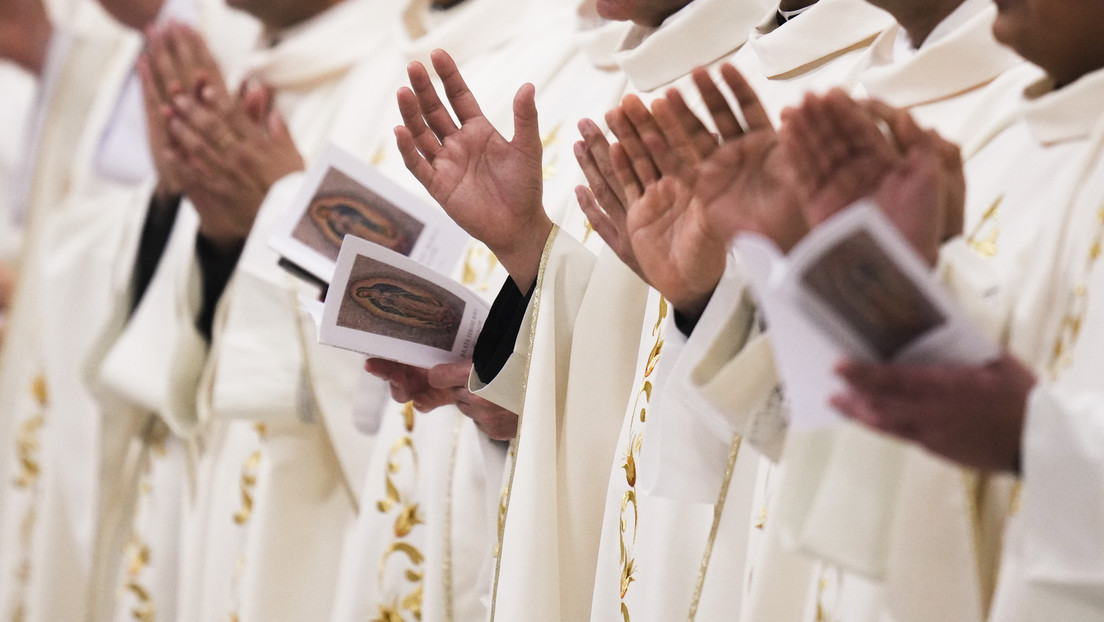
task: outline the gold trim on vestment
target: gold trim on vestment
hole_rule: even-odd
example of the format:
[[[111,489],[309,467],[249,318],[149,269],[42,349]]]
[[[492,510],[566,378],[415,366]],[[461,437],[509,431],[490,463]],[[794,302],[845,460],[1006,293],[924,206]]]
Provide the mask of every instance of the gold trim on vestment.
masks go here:
[[[518,414],[517,434],[510,444],[509,455],[510,465],[509,476],[501,497],[499,505],[498,540],[495,549],[495,571],[491,598],[489,622],[494,622],[495,618],[501,567],[501,557],[505,527],[516,468],[517,456],[517,449],[520,438],[524,413],[524,408]],[[536,326],[539,315],[542,289],[548,260],[560,227],[554,224],[543,249],[531,301],[533,311],[529,331],[527,358],[528,363],[523,373],[522,400],[523,405],[527,393],[529,377],[536,334]]]

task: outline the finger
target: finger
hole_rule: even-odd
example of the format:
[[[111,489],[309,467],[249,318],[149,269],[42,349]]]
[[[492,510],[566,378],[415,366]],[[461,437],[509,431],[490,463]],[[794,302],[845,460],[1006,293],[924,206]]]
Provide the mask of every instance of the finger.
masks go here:
[[[801,187],[808,193],[820,187],[827,171],[827,161],[817,156],[817,142],[813,131],[810,127],[805,113],[801,110],[790,108],[783,112],[783,123],[779,133],[779,141]]]
[[[419,108],[418,113],[437,138],[443,142],[446,137],[457,131],[458,127],[441,101],[425,67],[419,61],[409,64],[408,73],[411,88],[417,99]]]
[[[226,169],[222,155],[218,154],[202,135],[198,133],[195,129],[178,116],[174,116],[168,127],[170,136],[177,146],[179,153],[189,162],[193,165],[197,162],[203,162],[209,169],[222,171]]]
[[[424,187],[429,188],[432,182],[434,175],[433,167],[419,151],[409,129],[404,126],[397,126],[394,131],[397,144],[405,165]]]
[[[621,184],[626,196],[626,205],[631,205],[639,199],[643,192],[643,187],[638,179],[627,154],[621,143],[613,143],[610,148],[610,158],[616,175]]]
[[[895,148],[876,124],[874,119],[857,103],[841,91],[834,90],[825,98],[825,107],[838,141],[847,143],[851,154],[867,153],[889,164],[899,159]]]
[[[576,196],[580,206],[594,230],[611,249],[617,249],[620,244],[620,240],[617,228],[607,213],[602,210],[599,206],[590,190],[584,186],[577,186],[576,191]]]
[[[436,49],[431,54],[431,61],[437,74],[441,80],[447,97],[461,124],[483,116],[477,101],[465,82],[452,58],[444,50]]]
[[[593,192],[593,197],[602,210],[624,214],[625,207],[619,196],[614,191],[611,186],[620,186],[619,182],[612,170],[611,164],[610,173],[613,179],[609,180],[603,175],[594,157],[583,142],[579,141],[575,145],[574,150],[576,158],[590,186],[588,193]],[[608,162],[608,145],[605,158]]]
[[[213,150],[224,151],[231,145],[241,138],[227,122],[224,118],[196,102],[191,96],[179,95],[173,99],[173,107],[176,117],[184,121],[196,135],[205,141]]]
[[[408,87],[401,87],[397,94],[398,107],[406,129],[412,138],[413,143],[416,148],[425,158],[432,160],[441,148],[440,140],[427,126],[422,115],[416,95]]]
[[[148,56],[143,55],[137,64],[137,70],[140,81],[144,105],[148,121],[151,126],[150,131],[164,132],[167,123],[172,114],[172,108],[160,99],[160,93],[152,73]]]
[[[639,192],[643,193],[643,188],[659,179],[659,172],[648,155],[639,136],[625,111],[623,105],[610,111],[606,116],[607,123],[617,138],[623,152],[627,157],[630,165],[634,173],[633,178],[639,183]],[[626,103],[633,100],[640,101],[634,96],[630,95],[625,98]],[[626,197],[630,194],[626,187]]]
[[[761,101],[756,93],[739,70],[729,63],[724,63],[721,67],[721,75],[733,93],[740,107],[749,131],[773,129],[773,125]]]
[[[649,148],[650,154],[663,175],[678,174],[685,166],[693,166],[698,163],[715,148],[717,143],[706,133],[707,145],[695,145],[683,126],[676,117],[668,100],[661,98],[653,102],[652,109],[655,124],[663,141],[668,147],[669,154],[675,159],[662,158]],[[648,140],[645,140],[645,146],[648,147]]]
[[[834,395],[830,399],[831,406],[847,417],[859,423],[884,433],[908,440],[915,440],[919,435],[916,420],[900,408],[852,391]]]
[[[394,362],[385,359],[375,358],[368,358],[365,362],[364,367],[366,372],[382,379],[388,380],[394,372],[396,365]]]
[[[641,140],[650,159],[664,176],[675,176],[684,173],[687,167],[700,162],[695,157],[685,142],[681,143],[681,153],[677,152],[665,139],[657,129],[650,129],[641,134]]]
[[[722,139],[727,140],[737,139],[744,134],[743,128],[728,102],[706,69],[699,67],[692,72],[691,76],[701,95],[704,102],[714,121],[715,126]]]
[[[535,102],[535,87],[528,83],[521,86],[515,96],[513,105],[514,119],[514,134],[511,142],[519,148],[522,152],[539,161],[542,157],[543,147],[540,135],[537,109]]]
[[[155,25],[147,29],[147,43],[146,50],[154,78],[160,94],[160,99],[166,102],[170,101],[171,97],[183,91],[183,85],[177,73],[171,52],[168,46],[167,35],[162,27]]]
[[[167,35],[167,46],[171,54],[176,71],[181,80],[184,92],[194,96],[198,91],[198,79],[205,69],[198,62],[198,57],[195,51],[195,39],[199,39],[198,34],[185,25],[170,21],[165,28]]]
[[[889,399],[904,400],[914,400],[923,398],[945,396],[955,389],[957,385],[970,376],[971,368],[948,365],[911,365],[866,363],[853,360],[843,360],[836,365],[836,373],[856,390]]]
[[[435,366],[429,369],[427,375],[429,385],[435,388],[442,389],[457,387],[463,387],[466,389],[472,366],[472,362],[468,360],[454,363],[443,364]]]
[[[875,117],[882,120],[886,125],[900,149],[906,151],[918,142],[924,139],[924,132],[915,121],[911,114],[902,109],[895,108],[878,100],[863,101],[863,107]]]
[[[609,155],[610,145],[605,135],[594,121],[588,119],[584,119],[579,122],[578,127],[583,139],[586,153],[597,168],[597,175],[587,174],[588,184],[594,189],[601,204],[606,205],[601,185],[609,189],[619,204],[623,207],[627,201],[624,189],[619,180],[614,169]],[[577,160],[579,153],[576,149]],[[584,174],[588,173],[584,167]]]
[[[822,183],[829,174],[833,172],[839,162],[846,160],[849,153],[848,145],[836,135],[835,128],[823,98],[809,95],[799,110],[805,135],[807,155],[818,180]]]
[[[689,143],[693,146],[699,159],[703,159],[715,150],[719,143],[717,136],[709,129],[689,107],[682,95],[677,89],[671,89],[667,92],[665,100],[669,105],[669,111],[688,138]],[[668,132],[675,132],[674,123],[666,116],[667,106],[662,107],[666,110],[661,114],[655,110],[657,122],[670,142],[671,138]]]

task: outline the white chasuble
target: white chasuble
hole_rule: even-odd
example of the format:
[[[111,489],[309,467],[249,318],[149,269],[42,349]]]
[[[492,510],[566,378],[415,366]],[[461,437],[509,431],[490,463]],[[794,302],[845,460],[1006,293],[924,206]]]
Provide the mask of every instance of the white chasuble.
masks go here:
[[[145,299],[109,351],[101,369],[108,387],[131,403],[158,414],[189,449],[188,492],[179,575],[179,619],[301,620],[325,618],[329,614],[341,543],[355,513],[355,494],[347,479],[368,454],[370,440],[356,435],[346,412],[332,419],[311,384],[302,349],[317,346],[312,327],[302,326],[297,310],[299,285],[280,270],[266,244],[275,212],[264,205],[233,276],[217,308],[210,354],[194,325],[200,302],[194,255],[196,220],[178,218],[172,234],[188,242],[167,249]],[[245,62],[248,75],[272,86],[296,144],[307,159],[320,150],[328,136],[344,130],[333,125],[343,104],[350,70],[384,41],[365,35],[364,24],[378,23],[382,9],[369,2],[348,0],[283,34],[277,46],[260,49]],[[351,354],[333,352],[320,359],[334,371],[325,375],[337,400],[350,391],[360,360]],[[157,370],[157,382],[140,382],[133,372],[134,364]],[[172,345],[152,351],[146,346],[153,335],[165,335]],[[309,528],[318,536],[304,539],[301,534]]]
[[[494,565],[498,510],[506,445],[488,440],[454,407],[444,407],[427,414],[416,413],[411,405],[391,403],[379,414],[376,447],[364,486],[362,511],[355,535],[344,559],[335,619],[348,620],[390,615],[394,619],[451,620],[484,619],[487,615]],[[403,63],[415,60],[426,62],[430,51],[438,46],[451,53],[486,115],[506,135],[511,134],[513,93],[526,81],[536,85],[543,143],[546,185],[565,196],[572,191],[559,187],[560,171],[572,165],[573,126],[584,107],[605,92],[599,82],[594,93],[580,92],[571,75],[603,77],[609,72],[580,61],[573,36],[575,20],[566,4],[539,8],[525,4],[472,0],[429,17],[424,6],[412,5],[405,13]],[[495,293],[506,274],[483,245],[473,241],[452,276],[487,298]],[[373,161],[381,171],[420,196],[430,199],[403,165],[391,137],[385,137]],[[472,35],[485,30],[490,36],[483,39]],[[386,115],[399,122],[396,109]]]
[[[985,607],[995,551],[990,542],[999,531],[999,523],[981,531],[989,540],[975,542],[975,522],[983,511],[969,506],[973,483],[959,471],[923,455],[897,446],[856,428],[848,428],[845,435],[788,435],[782,470],[762,494],[774,508],[763,512],[767,534],[748,615],[755,619],[812,619],[821,614],[848,620],[876,620],[887,614],[899,619],[979,619]],[[976,2],[961,6],[956,29],[928,41],[912,55],[897,62],[886,51],[899,34],[894,28],[875,41],[858,79],[857,90],[913,109],[923,124],[932,125],[969,146],[967,156],[979,149],[1008,123],[1020,79],[1007,72],[1019,61],[996,44],[988,33],[992,10]],[[756,444],[777,455],[785,429],[772,405],[774,389],[773,360],[764,337],[756,337],[742,345],[752,318],[738,269],[730,270],[672,374],[676,392],[700,392],[714,404],[704,410],[698,427],[714,439],[708,444],[713,482],[722,474],[725,436],[739,430],[756,439]],[[957,557],[961,578],[929,570]],[[697,397],[672,397],[673,406],[695,409],[702,403]],[[978,61],[966,69],[945,61],[966,53]],[[899,490],[910,490],[900,511],[892,513]],[[986,208],[971,207],[967,223],[978,220]],[[883,580],[880,587],[863,578],[863,574]],[[983,120],[986,113],[1004,124]],[[882,463],[886,468],[871,470],[868,465]],[[818,556],[831,561],[822,564],[812,561]],[[975,114],[973,125],[960,123]],[[865,480],[863,487],[847,483]],[[878,472],[881,482],[869,481]]]
[[[649,353],[657,343],[649,329],[641,336],[648,310],[648,289],[606,249],[596,258],[562,230],[549,240],[541,275],[512,357],[493,382],[484,387],[473,377],[473,384],[486,397],[522,413],[504,508],[505,517],[496,583],[495,619],[512,619],[520,615],[546,620],[621,618],[622,570],[617,534],[607,543],[608,525],[620,516],[622,495],[607,506],[611,468],[624,480],[626,472],[614,461],[624,457],[637,430],[618,441],[629,404],[638,373],[638,353],[646,342]],[[654,89],[686,76],[691,68],[728,56],[742,41],[762,12],[761,5],[722,5],[703,2],[689,5],[653,32],[634,27],[628,32],[614,57],[630,78],[631,90]],[[682,555],[677,573],[687,579],[656,594],[630,584],[626,601],[636,606],[634,617],[655,615],[662,620],[665,612],[648,613],[645,598],[663,599],[676,590],[684,593],[669,598],[680,609],[688,609],[703,554],[702,548],[713,516],[712,507],[705,507],[705,527],[690,535],[691,546],[676,545]],[[650,573],[658,573],[670,552],[653,540],[642,538],[636,557]],[[703,24],[711,20],[731,23],[727,28],[706,29]],[[533,567],[533,558],[550,559],[549,565]],[[658,582],[663,574],[648,574]]]
[[[1002,210],[998,260],[1002,260],[1002,287],[1009,290],[1004,299],[1012,305],[1008,329],[1013,352],[1034,365],[1040,382],[1029,397],[1023,434],[1021,462],[1022,491],[1005,539],[1005,553],[991,620],[998,622],[1048,620],[1089,621],[1104,615],[1104,558],[1100,554],[1104,522],[1100,490],[1102,400],[1099,380],[1100,358],[1093,353],[1102,336],[1100,246],[1104,237],[1104,169],[1101,164],[1104,134],[1098,102],[1104,85],[1104,75],[1099,69],[1060,89],[1043,80],[1029,89],[1023,124],[1031,143],[1006,171],[1007,189]]]

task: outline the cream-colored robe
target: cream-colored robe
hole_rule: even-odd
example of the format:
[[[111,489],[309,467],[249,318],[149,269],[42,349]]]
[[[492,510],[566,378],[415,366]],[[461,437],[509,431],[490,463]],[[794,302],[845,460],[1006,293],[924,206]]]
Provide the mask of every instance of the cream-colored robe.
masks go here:
[[[753,603],[753,613],[773,619],[806,619],[821,611],[847,619],[874,619],[885,614],[897,619],[982,619],[988,604],[1002,519],[1000,484],[978,490],[966,473],[921,453],[849,425],[838,432],[789,432],[782,462],[782,484],[774,491],[764,571],[760,576],[766,588]],[[913,110],[918,119],[962,144],[976,178],[1001,152],[983,149],[1008,123],[1024,77],[1013,54],[997,46],[988,32],[993,10],[980,3],[965,3],[956,16],[956,27],[928,40],[916,53],[893,63],[894,30],[872,45],[869,65],[861,72],[856,90]],[[681,376],[703,393],[728,420],[728,427],[777,436],[782,427],[759,416],[774,387],[772,359],[763,337],[742,347],[728,340],[736,326],[748,322],[742,282],[737,277],[713,299],[730,310],[708,315],[696,330],[687,351],[694,363]],[[966,230],[985,229],[988,209],[1000,195],[999,188],[982,184],[971,192]],[[829,561],[820,567],[792,551],[793,547]],[[778,438],[765,442],[777,452]],[[881,587],[869,583],[864,577],[881,581]],[[969,65],[954,60],[971,57]],[[993,499],[980,503],[991,492]]]
[[[422,620],[482,619],[487,616],[494,565],[498,509],[506,447],[479,434],[472,422],[451,406],[420,415],[408,404],[391,403],[364,427],[378,429],[373,462],[364,485],[362,516],[344,561],[335,620],[352,620],[387,614],[409,621],[420,606]],[[574,17],[567,2],[544,4],[470,0],[431,19],[416,4],[408,8],[401,49],[405,62],[428,59],[428,52],[438,46],[452,54],[486,115],[505,135],[511,135],[513,92],[524,82],[534,83],[543,136],[546,188],[560,196],[570,196],[573,188],[560,181],[574,179],[562,171],[573,169],[574,124],[579,117],[610,101],[602,96],[604,81],[615,80],[617,94],[622,90],[620,79],[608,68],[596,67],[606,59],[592,60],[578,53]],[[506,275],[484,246],[472,241],[453,277],[485,296],[491,296]],[[391,138],[382,144],[375,161],[380,170],[426,200],[431,200],[405,168]],[[606,28],[585,35],[584,44],[598,49],[610,34]],[[479,45],[472,33],[485,31],[495,35]],[[426,31],[419,36],[410,23],[422,23]],[[414,514],[425,524],[409,521]],[[389,114],[398,123],[397,109]],[[558,222],[562,216],[549,211]]]
[[[141,47],[140,37],[111,24],[98,6],[91,3],[78,12],[71,27],[85,33],[75,38],[72,47],[56,51],[67,67],[57,78],[48,73],[39,120],[47,127],[61,104],[57,102],[83,83],[73,71],[86,72],[97,92],[79,113],[83,126],[76,126],[65,147],[68,163],[63,178],[49,179],[52,163],[36,172],[26,215],[30,232],[24,252],[20,323],[16,325],[22,347],[17,365],[7,370],[36,388],[35,400],[20,399],[9,405],[20,408],[16,451],[35,450],[38,470],[34,503],[24,513],[37,519],[5,528],[18,529],[24,545],[13,563],[27,564],[26,578],[11,595],[23,605],[26,619],[76,619],[84,616],[89,599],[93,547],[102,514],[119,503],[116,466],[135,422],[123,417],[116,429],[101,426],[101,413],[88,389],[83,364],[114,301],[110,276],[126,213],[132,202],[135,178],[123,178],[104,163],[120,162],[120,153],[141,159],[146,149],[141,101],[133,68]],[[172,1],[163,6],[162,17],[195,22],[202,31],[214,34],[240,26],[242,17],[230,17],[221,2]],[[50,148],[51,129],[36,137],[36,156],[40,161]],[[214,44],[215,53],[223,58],[240,43]],[[110,139],[116,147],[113,153],[98,148]],[[104,64],[91,69],[82,63],[98,61]],[[37,446],[26,444],[35,429]],[[106,63],[99,54],[110,53]]]
[[[370,449],[370,440],[356,434],[346,411],[332,418],[329,399],[342,400],[350,394],[360,366],[358,357],[342,352],[321,352],[315,362],[325,369],[310,369],[303,352],[317,347],[312,328],[297,315],[297,294],[317,296],[277,267],[267,242],[275,212],[263,209],[217,309],[210,353],[193,326],[199,303],[194,254],[196,222],[186,201],[172,235],[181,245],[167,250],[144,300],[121,334],[107,336],[111,345],[99,369],[111,394],[141,411],[157,413],[187,449],[184,522],[175,535],[183,540],[181,561],[171,569],[178,576],[179,596],[168,603],[180,620],[219,619],[236,614],[241,620],[323,619],[329,615],[342,539],[356,512],[356,498],[350,473],[360,473]],[[296,143],[309,162],[331,136],[360,135],[370,117],[345,114],[362,82],[355,69],[388,43],[384,36],[373,37],[365,24],[382,24],[393,11],[382,2],[349,0],[281,34],[278,46],[258,49],[245,61],[245,74],[273,86]],[[102,570],[113,590],[126,574],[117,569],[123,538],[116,534],[105,548]],[[125,602],[109,603],[103,611],[120,611]],[[320,387],[307,381],[313,373],[325,381]],[[132,269],[133,253],[120,262]],[[134,524],[157,524],[137,516]],[[142,218],[136,218],[131,229],[140,230]],[[302,538],[307,529],[318,537]]]
[[[1100,158],[1104,144],[1104,127],[1098,104],[1104,87],[1104,72],[1098,70],[1059,90],[1044,81],[1029,88],[1022,124],[1014,130],[1021,138],[1001,175],[1007,191],[999,213],[997,290],[1002,292],[1000,308],[1011,310],[1004,318],[1013,352],[1036,367],[1039,383],[1028,400],[1022,447],[1022,495],[1006,535],[1001,577],[991,617],[992,622],[1059,620],[1075,622],[1099,619],[1104,612],[1104,565],[1100,552],[1102,525],[1099,478],[1101,460],[1099,358],[1092,353],[1101,336],[1099,248],[1102,232],[1101,204],[1104,199],[1104,172]]]
[[[498,377],[483,390],[485,396],[524,411],[507,510],[498,597],[517,592],[542,605],[560,602],[558,609],[532,605],[527,612],[548,610],[550,617],[609,619],[623,615],[622,589],[629,593],[623,604],[631,615],[667,619],[688,614],[714,515],[712,503],[674,505],[635,493],[630,484],[648,453],[640,454],[640,411],[646,407],[654,380],[651,367],[661,343],[658,300],[646,300],[648,293],[613,257],[603,256],[596,261],[562,233],[550,242],[540,285],[512,357]],[[530,536],[535,532],[556,533],[560,564],[576,563],[563,574],[585,572],[582,555],[593,555],[600,498],[608,495],[605,525],[601,540],[593,602],[581,612],[566,589],[534,600],[540,582],[526,577],[554,576],[556,569],[532,569],[533,550],[542,545]],[[734,466],[739,484],[732,488],[746,508],[729,511],[738,527],[720,527],[719,543],[743,580],[742,546],[749,513],[747,506],[755,476],[754,459]],[[724,594],[738,593],[719,578],[718,589],[702,601],[703,616],[732,615]],[[832,55],[871,39],[885,24],[884,14],[876,26],[851,40],[859,28],[845,32],[836,50],[818,49],[813,54]],[[646,46],[661,39],[646,39],[640,50],[645,55],[665,48]],[[522,580],[531,589],[508,592],[503,587]],[[630,412],[621,420],[596,414],[608,411],[624,413],[627,404]],[[635,554],[631,542],[637,516],[641,522]],[[663,84],[654,76],[645,76],[636,85]],[[805,62],[814,68],[821,56],[809,55]],[[625,574],[641,563],[632,583]],[[786,59],[802,67],[798,53]],[[562,587],[587,584],[584,577]],[[665,65],[629,62],[632,67]],[[606,481],[613,481],[605,496],[602,491]],[[548,347],[560,337],[561,347]],[[649,377],[633,378],[638,370]],[[619,446],[612,439],[620,431]],[[563,551],[579,553],[568,558]]]

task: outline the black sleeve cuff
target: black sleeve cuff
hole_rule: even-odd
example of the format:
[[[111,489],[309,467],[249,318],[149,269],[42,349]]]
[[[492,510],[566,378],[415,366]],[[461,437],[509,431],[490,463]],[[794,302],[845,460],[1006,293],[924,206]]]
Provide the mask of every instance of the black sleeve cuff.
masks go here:
[[[692,319],[685,316],[676,309],[675,308],[673,316],[675,326],[684,336],[689,337],[692,333],[701,317]]]
[[[142,230],[136,257],[132,283],[129,312],[133,313],[141,302],[151,282],[162,257],[172,232],[181,201],[181,196],[177,195],[167,199],[159,199],[155,196],[151,197]]]
[[[535,286],[523,295],[512,279],[507,279],[503,285],[491,308],[475,346],[473,354],[473,367],[479,380],[485,384],[490,383],[502,369],[512,354]]]
[[[196,319],[196,327],[209,343],[212,337],[215,309],[240,257],[244,245],[238,245],[231,249],[218,248],[201,235],[197,235],[196,244],[196,254],[201,273],[202,289],[202,307]]]

